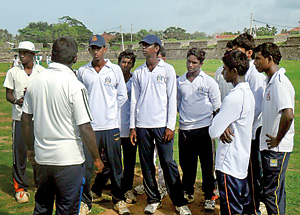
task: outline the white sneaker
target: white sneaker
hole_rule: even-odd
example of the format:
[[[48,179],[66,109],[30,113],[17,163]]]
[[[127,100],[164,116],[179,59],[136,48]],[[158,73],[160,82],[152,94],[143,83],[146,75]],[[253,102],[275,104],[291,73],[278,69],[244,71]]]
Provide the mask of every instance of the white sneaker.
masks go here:
[[[90,213],[91,211],[91,210],[86,203],[82,202],[81,202],[79,215],[86,215]]]
[[[211,200],[207,199],[206,201],[205,199],[205,203],[204,210],[209,210],[213,211],[215,208],[215,200]]]
[[[132,191],[133,190],[128,190],[124,195],[126,199],[126,203],[131,204],[137,202],[137,200],[135,196]]]
[[[166,195],[167,197],[168,192],[167,194],[167,190],[166,187],[160,186],[159,184],[158,189],[162,200]]]
[[[115,210],[119,213],[117,214],[124,215],[129,215],[130,213],[130,212],[126,204],[122,199],[121,201],[117,202],[114,206],[114,210]]]
[[[177,212],[181,215],[192,215],[191,211],[190,210],[187,205],[183,205],[185,206],[177,207],[178,206],[175,207]]]
[[[136,186],[133,190],[136,194],[140,195],[145,193],[144,186],[143,185],[140,185]]]
[[[144,212],[144,213],[149,214],[154,214],[158,208],[160,208],[162,206],[161,202],[157,202],[159,203],[155,203],[149,204],[145,207]]]
[[[24,191],[20,191],[15,194],[15,198],[18,203],[25,203],[29,202],[29,200],[30,194],[28,192]]]

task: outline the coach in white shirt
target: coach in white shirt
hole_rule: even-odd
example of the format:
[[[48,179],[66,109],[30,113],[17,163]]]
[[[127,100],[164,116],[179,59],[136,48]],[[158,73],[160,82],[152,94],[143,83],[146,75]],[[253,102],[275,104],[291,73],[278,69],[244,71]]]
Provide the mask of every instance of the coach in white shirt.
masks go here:
[[[249,60],[249,68],[245,76],[245,80],[249,83],[250,87],[255,99],[255,112],[252,131],[252,137],[251,150],[250,161],[248,171],[248,178],[250,189],[252,199],[251,200],[255,211],[251,212],[255,214],[260,212],[259,208],[261,199],[263,199],[262,194],[262,172],[261,157],[259,148],[260,136],[262,121],[261,115],[262,109],[262,103],[265,86],[264,79],[265,81],[265,76],[257,71],[254,65],[254,54],[253,50],[255,46],[254,39],[252,36],[247,33],[243,33],[236,38],[232,41],[234,49],[241,51],[246,54]]]
[[[177,79],[178,84],[177,101],[178,110],[180,118],[179,121],[179,160],[183,173],[182,182],[185,195],[189,202],[194,202],[194,188],[197,171],[198,157],[200,158],[202,173],[202,177],[203,181],[202,188],[205,198],[204,210],[214,210],[215,208],[214,180],[213,171],[213,161],[212,142],[208,132],[208,128],[211,124],[213,116],[219,109],[221,105],[220,91],[218,85],[214,79],[203,72],[201,68],[205,59],[205,51],[198,48],[192,48],[187,53],[187,58],[186,65],[188,71],[183,75]]]
[[[285,173],[287,168],[290,155],[293,149],[294,141],[294,117],[295,95],[295,91],[290,81],[285,74],[285,69],[278,66],[281,58],[280,50],[274,43],[264,43],[254,49],[256,55],[254,64],[259,72],[265,72],[267,75],[267,85],[264,96],[262,107],[262,129],[260,139],[260,146],[263,170],[264,192],[265,202],[268,214],[285,214],[286,203],[285,180]]]
[[[92,35],[89,40],[89,51],[92,57],[92,61],[78,69],[77,77],[87,88],[89,96],[89,105],[94,119],[91,124],[96,135],[97,143],[100,153],[104,153],[107,159],[103,159],[105,167],[103,172],[101,174],[97,174],[95,181],[91,189],[95,198],[101,199],[103,186],[104,186],[109,178],[111,178],[111,191],[113,198],[114,207],[120,214],[129,213],[129,211],[124,201],[125,199],[123,190],[121,186],[122,174],[121,146],[119,124],[119,110],[126,101],[127,99],[127,91],[122,71],[118,65],[111,63],[108,59],[104,59],[104,55],[107,51],[105,39],[100,35]],[[82,200],[86,204],[91,208],[91,198],[89,190],[89,186],[91,178],[92,163],[89,158],[90,156],[86,152],[87,162],[86,161],[87,169],[86,179],[87,181],[84,192],[86,194]]]
[[[153,161],[154,147],[155,149],[154,140],[157,147],[160,162],[166,182],[169,195],[177,210],[182,214],[192,214],[187,206],[187,201],[184,197],[178,167],[173,157],[173,141],[176,118],[176,74],[174,68],[157,57],[161,46],[161,41],[156,35],[147,35],[140,42],[144,56],[146,57],[146,62],[135,70],[132,77],[131,101],[130,116],[130,126],[131,132],[130,137],[132,144],[139,144],[139,154],[144,180],[143,180],[147,198],[148,204],[143,212],[153,214],[161,205],[161,199],[157,184],[155,177],[155,167]]]
[[[249,67],[247,56],[243,53],[239,51],[231,51],[226,53],[223,58],[224,67],[223,74],[226,81],[232,83],[234,87],[225,98],[221,106],[219,113],[215,116],[209,129],[210,136],[214,139],[220,137],[220,141],[217,149],[215,166],[217,177],[220,196],[220,208],[221,214],[251,214],[250,196],[247,178],[247,173],[250,155],[252,126],[254,115],[254,108],[255,104],[254,97],[250,89],[248,82],[245,82],[245,78],[244,76]],[[227,134],[228,126],[231,132]]]
[[[35,196],[35,205],[34,214],[52,214],[54,199],[56,202],[56,214],[78,214],[81,192],[84,181],[84,164],[85,158],[82,145],[83,142],[91,154],[93,160],[99,172],[103,169],[103,165],[97,150],[96,139],[90,123],[92,119],[90,111],[87,105],[87,94],[86,89],[83,84],[79,82],[70,67],[76,62],[78,48],[74,39],[67,37],[61,37],[54,41],[52,51],[53,63],[49,65],[48,69],[40,73],[28,86],[22,110],[22,130],[28,150],[28,157],[30,161],[38,163],[38,187]],[[34,150],[33,152],[32,119],[34,117]]]

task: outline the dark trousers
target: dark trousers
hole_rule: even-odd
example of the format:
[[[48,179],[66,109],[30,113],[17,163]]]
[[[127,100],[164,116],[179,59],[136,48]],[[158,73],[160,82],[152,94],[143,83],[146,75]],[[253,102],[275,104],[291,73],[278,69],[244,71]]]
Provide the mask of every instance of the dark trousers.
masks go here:
[[[263,171],[263,182],[264,200],[268,214],[285,214],[286,203],[285,180],[285,175],[290,155],[290,152],[277,152],[266,150],[261,151]]]
[[[196,179],[197,172],[198,156],[201,164],[202,176],[202,189],[204,193],[205,199],[211,199],[214,194],[215,185],[214,184],[213,165],[213,161],[212,142],[208,132],[208,126],[203,128],[196,129],[190,130],[179,130],[179,160],[183,173],[182,182],[184,191],[191,195],[195,194],[194,193],[194,187]]]
[[[23,191],[27,191],[29,186],[29,183],[26,171],[27,155],[27,147],[24,141],[24,140],[21,129],[21,121],[17,121],[15,119],[12,123],[12,138],[13,146],[12,144],[13,160],[13,180],[14,184],[15,192]],[[35,186],[37,186],[37,181],[36,168],[37,168],[35,164],[33,164],[33,169]]]
[[[125,193],[126,192],[129,190],[132,190],[132,188],[134,177],[134,173],[136,161],[136,157],[137,145],[133,146],[131,142],[130,143],[130,138],[121,138],[121,143],[123,150],[123,163],[124,167],[122,183],[122,187]]]
[[[54,198],[56,202],[56,215],[76,215],[79,211],[81,191],[82,190],[83,182],[84,165],[82,163],[81,165],[57,166],[39,165],[37,173],[40,176],[37,191],[35,195],[35,203],[34,214],[52,215]]]
[[[179,173],[178,168],[173,156],[173,140],[166,143],[164,143],[163,137],[166,128],[136,128],[137,138],[137,143],[139,147],[139,155],[144,181],[143,179],[148,204],[155,203],[162,201],[158,190],[158,186],[155,177],[155,173],[156,173],[153,159],[154,155],[154,148],[155,150],[154,140],[157,147],[158,154],[160,162],[162,168],[167,189],[171,200],[175,206],[179,206],[186,205],[187,201],[183,195],[183,191]]]
[[[252,214],[252,212],[248,211],[250,202],[250,196],[247,178],[243,179],[238,179],[234,177],[217,170],[216,172],[217,176],[218,185],[220,196],[220,212],[222,215],[233,214]]]
[[[106,184],[109,178],[111,179],[111,193],[113,197],[113,202],[114,204],[121,200],[124,200],[124,192],[121,185],[122,181],[122,169],[121,146],[120,133],[118,128],[114,129],[101,131],[95,131],[96,138],[99,151],[102,160],[104,164],[104,168],[102,172],[97,174],[95,180],[94,184],[92,185],[91,190],[99,196],[103,195],[102,194],[102,190]],[[86,172],[85,176],[86,182],[83,193],[82,201],[89,205],[91,208],[91,200],[92,200],[90,192],[91,178],[92,173],[94,164],[91,156],[87,149],[84,146],[84,150],[86,158]]]
[[[259,147],[260,143],[260,137],[261,127],[259,127],[256,132],[256,137],[253,141],[252,139],[251,147],[250,162],[249,160],[248,174],[247,178],[249,186],[251,199],[251,207],[255,210],[251,213],[255,214],[260,213],[259,207],[262,200],[263,193],[262,184],[262,169],[261,156]]]

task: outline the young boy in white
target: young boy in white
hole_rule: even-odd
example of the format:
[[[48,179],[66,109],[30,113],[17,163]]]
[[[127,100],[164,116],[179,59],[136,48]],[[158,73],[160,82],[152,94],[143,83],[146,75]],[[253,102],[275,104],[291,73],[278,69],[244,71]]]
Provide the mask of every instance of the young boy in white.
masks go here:
[[[255,61],[255,66],[259,72],[265,72],[267,75],[267,85],[264,96],[262,108],[262,129],[260,139],[260,147],[262,159],[263,173],[263,188],[266,206],[268,214],[285,214],[286,201],[285,184],[285,175],[290,155],[293,149],[294,127],[294,117],[295,91],[290,81],[285,74],[285,69],[278,66],[281,58],[281,55],[278,47],[272,43],[264,43],[255,48],[254,50],[256,54]]]
[[[247,173],[250,155],[252,126],[254,115],[254,106],[255,104],[254,97],[250,89],[248,82],[245,82],[245,78],[244,76],[249,67],[247,56],[239,51],[231,51],[226,53],[223,58],[224,67],[223,74],[226,81],[232,83],[234,87],[225,98],[221,106],[219,113],[215,116],[209,129],[210,136],[214,139],[220,137],[220,141],[217,150],[215,167],[217,176],[219,192],[220,192],[220,208],[221,214],[241,214],[248,213],[250,201],[249,190],[247,179]]]
[[[205,204],[204,209],[209,210],[215,210],[215,203],[213,167],[213,161],[212,142],[208,132],[208,128],[211,124],[214,112],[216,113],[219,109],[221,104],[220,92],[219,87],[215,80],[206,74],[201,69],[201,67],[205,58],[205,52],[197,48],[192,48],[187,53],[187,72],[177,80],[178,84],[177,101],[178,111],[180,116],[179,123],[179,161],[183,172],[182,183],[185,194],[185,198],[190,202],[194,202],[194,188],[197,171],[198,157],[200,158],[203,182],[202,187],[205,197]]]

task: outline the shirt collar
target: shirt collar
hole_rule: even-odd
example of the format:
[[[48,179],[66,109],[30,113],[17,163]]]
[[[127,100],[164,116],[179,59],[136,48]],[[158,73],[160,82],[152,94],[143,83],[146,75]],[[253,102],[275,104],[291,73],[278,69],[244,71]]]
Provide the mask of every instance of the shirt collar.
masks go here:
[[[58,71],[66,72],[64,71],[66,71],[70,73],[74,74],[74,71],[72,69],[65,65],[60,63],[54,62],[52,63],[50,63],[48,68],[51,69],[59,69]]]
[[[108,59],[104,59],[104,60],[106,63],[104,67],[106,67],[111,68],[112,66],[112,62]],[[94,67],[92,65],[92,61],[90,61],[88,66],[90,67]]]
[[[159,58],[159,64],[158,62],[157,66],[162,67],[164,66],[165,62],[165,61]],[[143,67],[147,67],[146,61],[143,65]]]
[[[274,83],[275,80],[278,75],[283,74],[281,75],[285,74],[286,70],[284,68],[280,68],[277,72],[275,72],[271,78],[271,79],[268,84],[269,85],[273,83]],[[268,81],[268,77],[267,80],[265,81]]]

